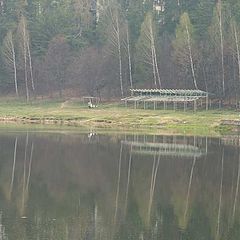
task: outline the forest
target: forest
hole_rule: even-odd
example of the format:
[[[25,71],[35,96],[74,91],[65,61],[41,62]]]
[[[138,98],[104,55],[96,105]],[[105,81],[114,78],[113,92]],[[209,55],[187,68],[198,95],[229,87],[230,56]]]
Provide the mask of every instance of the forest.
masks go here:
[[[97,96],[103,98],[118,98],[129,95],[129,88],[165,88],[198,89],[206,91],[223,100],[229,100],[239,103],[240,93],[240,0],[234,0],[68,0],[0,0],[0,92],[2,96],[8,95],[26,98],[27,102],[34,97],[79,97],[84,95]]]

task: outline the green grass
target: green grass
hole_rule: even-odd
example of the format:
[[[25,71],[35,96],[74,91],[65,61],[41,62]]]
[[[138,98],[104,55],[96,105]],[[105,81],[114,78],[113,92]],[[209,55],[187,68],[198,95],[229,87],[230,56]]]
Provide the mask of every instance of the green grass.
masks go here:
[[[97,109],[88,109],[86,105],[77,100],[65,101],[54,100],[56,101],[42,100],[37,100],[29,104],[23,101],[0,99],[0,119],[4,122],[16,122],[16,124],[27,123],[32,123],[71,126],[77,126],[103,128],[122,129],[126,130],[154,132],[158,133],[162,132],[191,134],[200,135],[218,135],[222,133],[227,133],[231,131],[232,127],[220,125],[222,120],[239,120],[240,116],[238,112],[227,110],[212,110],[206,111],[202,110],[196,112],[190,111],[185,112],[181,111],[163,110],[149,110],[126,108],[119,104],[101,104]]]

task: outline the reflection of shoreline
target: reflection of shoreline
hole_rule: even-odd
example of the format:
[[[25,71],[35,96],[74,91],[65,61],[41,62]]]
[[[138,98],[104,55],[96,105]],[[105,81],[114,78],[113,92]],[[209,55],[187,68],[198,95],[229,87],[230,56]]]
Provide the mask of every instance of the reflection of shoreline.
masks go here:
[[[123,146],[124,145],[131,146],[132,153],[138,154],[149,155],[154,155],[156,154],[162,156],[168,156],[189,157],[201,157],[201,156],[206,154],[207,152],[207,148],[206,151],[201,150],[199,147],[187,144],[169,143],[160,143],[148,142],[128,141],[122,141]]]
[[[240,146],[240,136],[238,135],[234,135],[230,136],[226,135],[227,136],[223,136],[221,139],[221,141],[224,145],[239,146]]]

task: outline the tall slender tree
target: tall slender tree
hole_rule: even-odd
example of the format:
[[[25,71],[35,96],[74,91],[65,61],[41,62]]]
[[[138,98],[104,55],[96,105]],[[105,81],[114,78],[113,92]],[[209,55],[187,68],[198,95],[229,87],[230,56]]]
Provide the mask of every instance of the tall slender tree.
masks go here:
[[[188,73],[189,76],[189,69],[191,75],[193,84],[196,90],[198,88],[196,76],[196,66],[199,59],[196,59],[199,57],[197,53],[196,44],[193,37],[193,27],[190,21],[188,14],[186,12],[184,13],[183,13],[180,19],[180,23],[176,29],[176,37],[173,43],[174,50],[173,54],[176,64],[181,67],[180,68],[183,73]],[[187,75],[183,75],[184,78]]]
[[[3,45],[3,53],[4,59],[9,68],[13,71],[14,75],[14,79],[15,91],[17,97],[19,96],[18,89],[17,73],[16,60],[15,44],[14,43],[13,34],[11,30],[7,33],[7,34],[4,40]]]
[[[29,91],[28,74],[27,62],[28,58],[28,46],[27,48],[28,42],[28,33],[26,27],[26,19],[23,15],[20,19],[19,25],[18,28],[18,33],[20,41],[19,40],[20,46],[20,48],[23,59],[24,65],[24,77],[25,81],[26,97],[28,103],[30,98]]]
[[[221,56],[222,75],[222,89],[223,97],[225,94],[225,76],[224,59],[224,54],[223,37],[223,28],[222,11],[222,1],[220,0],[218,0],[217,3],[216,7],[217,11],[218,20],[219,24],[219,30],[220,40]]]
[[[156,30],[154,26],[154,24],[153,17],[151,12],[149,12],[146,16],[144,21],[141,27],[141,31],[140,36],[138,40],[137,46],[138,60],[139,62],[143,63],[148,66],[151,66],[152,70],[153,79],[154,87],[160,87],[161,89],[161,82],[159,70],[159,66],[156,47]]]
[[[111,51],[113,55],[117,56],[118,60],[119,76],[120,88],[121,96],[125,95],[124,94],[123,83],[123,76],[122,51],[122,46],[121,23],[120,8],[118,4],[114,1],[112,2],[111,2],[106,12],[106,17],[110,20],[106,22],[108,23],[107,31],[107,36],[109,43],[111,47]]]

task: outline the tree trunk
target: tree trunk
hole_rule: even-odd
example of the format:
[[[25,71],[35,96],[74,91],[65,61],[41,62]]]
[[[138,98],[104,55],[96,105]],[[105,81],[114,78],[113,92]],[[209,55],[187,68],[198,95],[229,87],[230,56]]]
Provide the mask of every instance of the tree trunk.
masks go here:
[[[219,29],[220,37],[221,53],[221,59],[222,75],[222,88],[223,98],[225,95],[225,77],[224,60],[224,53],[223,40],[222,23],[222,5],[221,0],[219,0],[218,5],[219,22]]]
[[[29,65],[30,71],[31,83],[33,92],[35,92],[35,86],[33,78],[33,72],[32,63],[32,59],[30,50],[29,41],[27,42],[27,46],[29,61]]]
[[[118,14],[116,17],[116,31],[117,35],[118,49],[119,66],[119,77],[120,83],[121,93],[122,98],[124,94],[123,91],[123,86],[122,71],[122,58],[121,49],[120,36],[119,21]]]
[[[239,41],[236,28],[236,24],[234,21],[233,27],[235,40],[236,46],[237,57],[238,67],[238,89],[240,85],[240,56],[239,45]],[[238,97],[239,99],[239,95],[238,93]]]
[[[150,42],[151,46],[151,54],[152,62],[153,72],[154,84],[157,89],[156,69],[155,59],[154,48],[154,39],[153,35],[152,22],[150,22],[150,38],[151,44]]]
[[[198,88],[196,80],[194,66],[192,54],[191,42],[190,37],[189,31],[187,23],[186,24],[187,39],[188,45],[189,54],[191,69],[193,80],[194,85],[197,90]]]
[[[160,89],[161,87],[161,79],[160,78],[158,66],[157,59],[156,51],[155,44],[154,45],[154,53],[155,65],[157,77],[159,86]]]
[[[23,34],[23,47],[24,63],[24,71],[25,81],[26,93],[26,97],[28,103],[29,101],[29,94],[28,83],[27,68],[27,53],[26,38],[26,26],[24,21],[23,24],[23,30],[22,28]]]
[[[16,96],[19,97],[18,89],[17,76],[16,62],[16,58],[15,49],[13,43],[14,42],[11,42],[12,50],[13,65],[14,75],[14,80],[15,88]]]
[[[133,83],[132,74],[132,70],[131,55],[130,48],[129,33],[129,29],[127,24],[127,46],[128,56],[129,72],[129,77],[131,90],[133,87]]]

